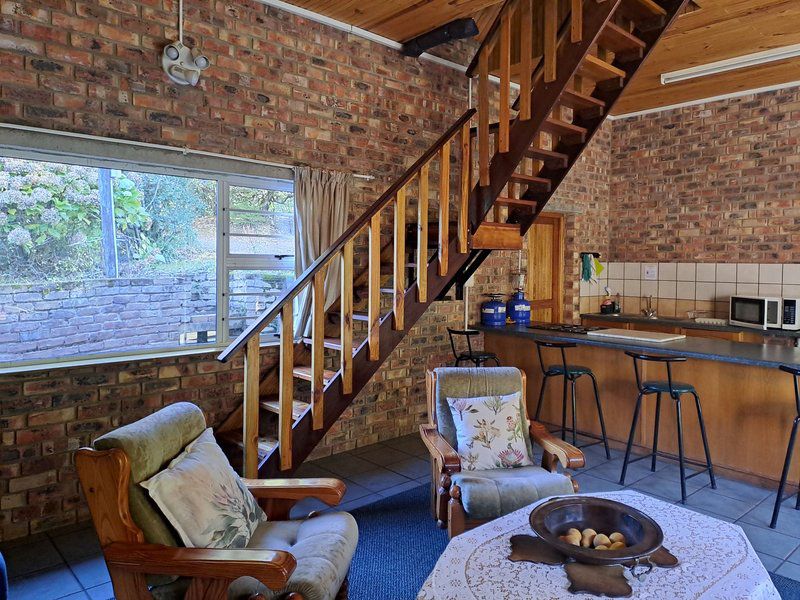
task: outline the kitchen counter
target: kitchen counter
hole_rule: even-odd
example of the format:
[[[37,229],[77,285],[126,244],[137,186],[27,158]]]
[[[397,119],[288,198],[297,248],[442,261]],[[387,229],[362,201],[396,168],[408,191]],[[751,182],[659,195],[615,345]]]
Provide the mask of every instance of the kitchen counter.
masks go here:
[[[580,314],[581,319],[595,319],[619,321],[621,323],[651,323],[690,329],[756,334],[767,336],[787,337],[795,339],[800,338],[800,331],[796,331],[777,329],[770,329],[766,330],[730,325],[714,325],[698,323],[691,319],[683,319],[671,317],[659,317],[652,319],[639,314],[625,313],[610,314],[594,313]]]
[[[540,339],[556,341],[574,342],[583,345],[629,351],[650,352],[674,356],[684,356],[692,358],[755,366],[778,368],[782,364],[800,366],[800,348],[777,345],[748,343],[696,337],[690,337],[680,340],[662,343],[595,337],[584,334],[577,334],[534,329],[525,326],[509,325],[502,327],[490,327],[478,325],[475,329],[496,335],[527,338],[533,340]]]
[[[618,448],[623,448],[628,436],[638,391],[634,375],[633,361],[624,351],[688,357],[688,361],[675,363],[672,368],[675,380],[694,384],[701,399],[713,462],[719,474],[773,485],[779,479],[792,420],[796,414],[792,376],[777,369],[781,364],[800,366],[800,349],[785,345],[752,343],[694,336],[663,343],[599,337],[508,325],[499,328],[476,326],[483,334],[485,350],[496,353],[502,365],[518,367],[526,373],[526,399],[529,415],[535,415],[540,394],[543,398],[540,420],[558,428],[562,419],[562,379],[552,378],[542,393],[542,371],[535,341],[540,340],[576,343],[576,347],[566,349],[567,363],[589,367],[596,377],[610,441]],[[597,435],[599,430],[591,380],[582,376],[576,383],[577,418],[578,430]],[[704,456],[692,399],[688,397],[683,401],[686,456],[697,461]],[[640,448],[652,448],[655,413],[655,396],[645,397],[634,442]],[[677,455],[674,403],[666,398],[668,404],[662,406],[659,449]],[[644,380],[666,380],[666,367],[660,363],[642,362],[640,373]],[[546,367],[561,363],[560,351],[543,347],[542,356]],[[796,485],[798,475],[793,471],[791,478]],[[571,402],[568,398],[566,409],[569,416]],[[673,484],[679,489],[677,476]]]

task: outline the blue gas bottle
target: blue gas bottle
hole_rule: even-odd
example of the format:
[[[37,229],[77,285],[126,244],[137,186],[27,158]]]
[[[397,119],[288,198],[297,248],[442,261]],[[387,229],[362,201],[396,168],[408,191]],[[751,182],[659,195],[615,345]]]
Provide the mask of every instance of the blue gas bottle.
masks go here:
[[[521,325],[529,325],[531,318],[531,303],[524,298],[524,293],[522,288],[518,288],[516,293],[508,300],[507,307],[507,312],[509,320],[513,323]]]
[[[504,326],[506,322],[506,305],[502,300],[503,294],[494,293],[492,294],[487,294],[491,299],[481,305],[481,323],[486,326]]]

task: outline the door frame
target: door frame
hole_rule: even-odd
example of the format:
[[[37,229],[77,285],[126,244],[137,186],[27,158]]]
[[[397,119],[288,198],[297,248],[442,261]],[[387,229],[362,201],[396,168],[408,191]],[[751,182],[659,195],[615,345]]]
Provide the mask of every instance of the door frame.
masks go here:
[[[552,308],[551,319],[553,323],[560,323],[563,319],[565,299],[564,295],[565,281],[565,228],[566,220],[564,214],[553,212],[543,212],[538,216],[550,218],[556,220],[555,229],[557,239],[554,244],[556,248],[554,254],[553,298],[557,300]],[[530,234],[526,243],[527,262],[528,268],[526,287],[526,292],[530,299],[533,311],[535,301],[532,296],[532,273],[531,246],[533,239],[532,233],[537,222],[529,229]]]

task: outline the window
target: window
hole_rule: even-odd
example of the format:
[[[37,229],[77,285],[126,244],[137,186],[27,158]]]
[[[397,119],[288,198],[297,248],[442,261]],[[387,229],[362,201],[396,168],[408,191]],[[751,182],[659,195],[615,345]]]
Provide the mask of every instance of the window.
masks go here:
[[[240,333],[253,318],[271,304],[294,280],[294,187],[291,180],[224,174],[186,169],[53,156],[53,160],[34,160],[0,150],[0,367],[14,364],[223,346]],[[276,333],[267,329],[264,340]]]

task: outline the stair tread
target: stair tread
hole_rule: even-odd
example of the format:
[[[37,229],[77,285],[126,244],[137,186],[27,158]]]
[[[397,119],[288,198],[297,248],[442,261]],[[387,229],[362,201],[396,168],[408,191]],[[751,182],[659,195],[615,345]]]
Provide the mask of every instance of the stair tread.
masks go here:
[[[538,203],[536,200],[529,199],[525,199],[506,197],[498,197],[495,202],[497,204],[501,206],[511,206],[524,207],[535,208]]]
[[[297,400],[293,400],[292,405],[292,416],[293,420],[298,420],[310,405],[309,403]],[[270,412],[277,414],[280,412],[280,402],[276,395],[272,400],[262,400],[260,403],[261,408]]]
[[[549,117],[542,126],[542,131],[557,135],[577,135],[584,139],[587,132],[586,128],[581,127],[568,122],[553,117]]]
[[[551,188],[551,181],[545,178],[523,174],[515,173],[508,179],[512,183],[526,184],[533,187],[544,188],[549,191]]]
[[[592,55],[586,55],[578,68],[577,75],[598,82],[616,78],[625,78],[626,72],[597,57]]]
[[[334,350],[341,351],[341,338],[331,337],[325,337],[323,343],[323,347]],[[356,348],[363,342],[355,338],[353,340],[353,353],[355,354]],[[308,345],[312,345],[312,338],[304,338],[303,342]]]
[[[617,10],[621,14],[635,21],[650,19],[658,17],[662,17],[666,15],[666,10],[653,0],[623,0]]]
[[[613,22],[608,22],[601,32],[598,39],[598,45],[615,53],[629,52],[646,48],[646,43]]]
[[[258,437],[258,452],[259,462],[263,461],[267,456],[271,452],[278,446],[278,437],[270,435],[266,435]],[[230,431],[216,434],[214,435],[218,440],[231,445],[243,449],[244,445],[240,431]]]
[[[590,108],[598,108],[605,109],[606,103],[599,99],[592,96],[581,93],[576,90],[567,87],[562,93],[559,99],[559,104],[566,106],[575,110],[582,110]]]
[[[562,168],[567,166],[569,158],[566,154],[551,150],[531,146],[525,153],[527,157],[537,160]]]
[[[311,381],[313,376],[312,372],[312,368],[309,366],[295,366],[293,369],[293,373],[295,377],[306,380],[307,381]],[[331,380],[336,376],[336,372],[325,369],[323,372],[323,379],[325,383],[329,382]]]

